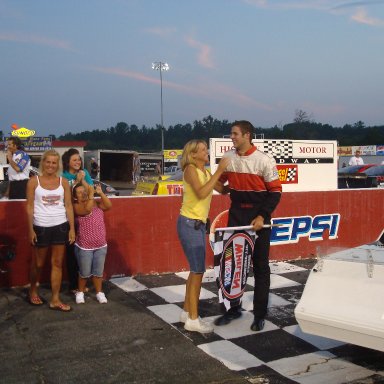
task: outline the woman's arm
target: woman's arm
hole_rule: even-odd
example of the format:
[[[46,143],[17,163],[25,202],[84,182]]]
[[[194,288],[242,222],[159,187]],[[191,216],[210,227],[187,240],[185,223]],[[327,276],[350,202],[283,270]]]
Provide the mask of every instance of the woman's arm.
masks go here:
[[[27,198],[26,207],[27,214],[28,230],[30,243],[33,245],[36,243],[37,239],[36,234],[33,228],[34,205],[35,194],[35,190],[37,185],[37,181],[36,176],[33,176],[33,177],[29,179],[27,184],[26,191],[26,200]]]
[[[214,189],[221,194],[227,194],[229,193],[229,189],[228,185],[224,185],[222,182],[218,181],[217,181],[215,185]]]
[[[96,201],[96,203],[98,206],[98,207],[104,211],[105,211],[109,210],[112,206],[112,204],[109,198],[104,194],[100,185],[101,184],[96,184],[95,189],[96,187],[96,192],[101,198],[101,199]]]
[[[74,215],[72,203],[71,192],[71,190],[69,186],[68,180],[64,178],[62,178],[62,183],[64,190],[64,202],[66,213],[67,218],[69,225],[69,242],[70,244],[74,243],[75,239],[75,238]]]
[[[201,184],[201,183],[198,177],[196,168],[190,165],[187,166],[184,171],[184,178],[187,183],[190,184],[197,197],[200,199],[206,198],[213,190],[221,175],[225,170],[230,161],[229,157],[223,157],[220,162],[216,171],[212,176],[209,181],[205,184]]]

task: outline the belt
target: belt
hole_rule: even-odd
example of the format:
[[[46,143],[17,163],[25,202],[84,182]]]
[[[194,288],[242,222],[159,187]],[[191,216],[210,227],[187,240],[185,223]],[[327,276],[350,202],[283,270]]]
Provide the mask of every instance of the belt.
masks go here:
[[[10,182],[24,182],[30,180],[28,179],[25,179],[21,180],[10,180]]]
[[[233,202],[232,205],[234,208],[255,208],[257,205],[253,203],[245,203]]]

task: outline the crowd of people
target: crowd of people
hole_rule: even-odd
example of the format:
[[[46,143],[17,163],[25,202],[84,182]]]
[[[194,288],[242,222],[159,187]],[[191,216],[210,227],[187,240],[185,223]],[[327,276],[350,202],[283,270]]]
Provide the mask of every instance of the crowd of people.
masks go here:
[[[176,227],[179,239],[189,266],[189,276],[186,283],[184,306],[180,316],[186,330],[204,333],[213,332],[213,324],[200,319],[198,308],[203,275],[205,270],[207,224],[213,190],[223,194],[229,193],[231,201],[228,226],[250,226],[257,235],[252,256],[254,281],[254,319],[251,325],[253,331],[262,331],[267,311],[270,282],[269,255],[271,228],[270,230],[271,215],[279,203],[282,190],[275,161],[273,157],[258,150],[252,143],[254,128],[250,122],[243,120],[232,123],[230,135],[233,143],[233,149],[225,153],[213,175],[205,166],[208,161],[208,146],[203,140],[190,140],[184,147],[181,163],[183,174],[183,198]],[[94,186],[91,177],[85,168],[78,150],[71,148],[61,156],[54,150],[49,150],[44,153],[40,162],[40,174],[26,181],[26,192],[29,239],[34,248],[30,272],[29,302],[33,305],[42,305],[43,301],[38,292],[40,276],[47,257],[51,259],[51,297],[48,308],[65,312],[71,311],[71,305],[61,302],[60,295],[63,262],[66,257],[69,288],[75,295],[75,303],[84,304],[87,282],[91,278],[96,294],[96,299],[103,304],[108,302],[102,288],[102,280],[107,247],[104,212],[110,209],[112,204],[99,185]],[[16,142],[10,140],[8,147],[8,159],[14,171],[22,175],[30,160]],[[241,301],[215,320],[214,324],[221,327],[242,316]],[[22,184],[12,184],[11,193],[22,197]],[[134,170],[134,178],[139,170],[139,158],[135,156],[137,166]],[[95,192],[99,195],[99,199],[95,200]],[[60,174],[60,159],[63,169]],[[94,173],[99,170],[95,166]]]
[[[96,298],[101,305],[108,302],[102,290],[102,280],[107,249],[104,219],[104,211],[110,209],[112,204],[99,185],[94,186],[91,177],[83,167],[82,160],[77,149],[71,148],[62,155],[63,171],[60,175],[60,155],[54,150],[49,150],[44,153],[40,162],[40,171],[38,176],[34,176],[28,180],[26,187],[27,213],[30,244],[34,245],[34,250],[30,270],[30,278],[29,301],[31,305],[42,305],[43,301],[38,292],[38,285],[45,262],[49,256],[51,263],[51,298],[49,304],[50,309],[66,312],[71,311],[71,305],[61,302],[60,295],[63,261],[66,257],[69,286],[76,296],[76,304],[85,304],[84,294],[87,280],[91,277],[96,293]],[[95,190],[101,199],[95,200],[94,196]]]

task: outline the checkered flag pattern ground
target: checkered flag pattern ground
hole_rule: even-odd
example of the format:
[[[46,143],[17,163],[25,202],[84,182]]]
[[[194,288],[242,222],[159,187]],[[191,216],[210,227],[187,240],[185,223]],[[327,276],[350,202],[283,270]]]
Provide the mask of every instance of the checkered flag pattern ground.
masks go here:
[[[133,278],[127,277],[112,279],[111,282],[135,297],[149,310],[183,334],[201,350],[218,360],[229,369],[237,372],[251,383],[288,384],[296,383],[307,384],[371,384],[384,383],[384,353],[334,340],[304,333],[297,324],[294,314],[294,310],[300,298],[310,271],[316,262],[312,258],[288,262],[271,262],[271,286],[268,312],[264,329],[260,332],[254,332],[249,329],[253,319],[253,277],[249,275],[242,303],[242,316],[226,326],[214,327],[214,333],[204,335],[186,331],[179,320],[185,293],[185,284],[190,272],[162,275],[149,275]],[[204,275],[200,297],[199,312],[201,317],[212,322],[223,313],[219,303],[214,271],[210,268]]]
[[[264,141],[263,146],[263,151],[271,155],[276,159],[283,159],[287,160],[292,158],[293,154],[293,146],[292,141],[276,140],[270,140],[268,141]]]

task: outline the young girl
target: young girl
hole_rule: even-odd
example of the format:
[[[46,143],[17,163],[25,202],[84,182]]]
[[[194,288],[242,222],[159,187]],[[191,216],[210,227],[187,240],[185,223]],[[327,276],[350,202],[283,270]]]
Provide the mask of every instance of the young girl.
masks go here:
[[[100,304],[107,303],[107,299],[102,291],[102,281],[105,259],[107,251],[106,233],[104,219],[104,212],[110,209],[112,205],[108,197],[104,194],[100,185],[96,185],[95,189],[91,186],[86,187],[82,184],[76,184],[73,188],[72,196],[74,201],[73,205],[77,229],[75,245],[75,253],[79,267],[78,292],[76,292],[76,303],[81,304],[85,302],[84,295],[87,279],[91,277],[96,291],[96,297]],[[95,190],[102,199],[94,200],[94,194]]]
[[[220,192],[224,192],[224,186],[218,181],[221,174],[225,171],[226,167],[229,162],[229,158],[223,158],[220,162],[217,170],[213,176],[204,168],[208,161],[208,153],[207,144],[202,140],[191,140],[185,145],[182,156],[181,164],[183,172],[183,200],[177,224],[178,235],[185,254],[188,260],[190,268],[190,273],[186,285],[186,290],[184,307],[180,317],[180,321],[185,323],[184,328],[189,331],[194,331],[202,333],[208,333],[213,331],[212,325],[202,320],[198,315],[198,305],[201,287],[202,278],[205,271],[205,267],[206,223],[209,211],[213,188]]]

